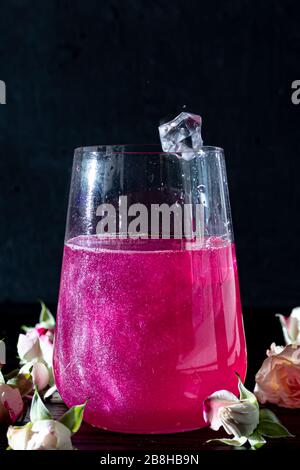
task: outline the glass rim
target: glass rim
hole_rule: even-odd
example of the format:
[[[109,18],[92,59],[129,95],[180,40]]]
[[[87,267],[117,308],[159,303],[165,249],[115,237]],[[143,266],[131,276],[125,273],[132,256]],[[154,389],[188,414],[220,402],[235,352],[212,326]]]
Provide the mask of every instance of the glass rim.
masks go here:
[[[175,155],[173,154],[180,155],[183,153],[190,153],[195,154],[205,152],[203,153],[208,153],[212,152],[224,154],[224,150],[222,147],[206,145],[197,150],[190,149],[183,152],[171,152],[173,151],[164,152],[159,144],[102,144],[104,145],[85,146],[77,147],[74,151],[74,155],[85,153],[97,154],[101,154],[105,153],[110,155],[119,154],[121,153],[125,155]]]

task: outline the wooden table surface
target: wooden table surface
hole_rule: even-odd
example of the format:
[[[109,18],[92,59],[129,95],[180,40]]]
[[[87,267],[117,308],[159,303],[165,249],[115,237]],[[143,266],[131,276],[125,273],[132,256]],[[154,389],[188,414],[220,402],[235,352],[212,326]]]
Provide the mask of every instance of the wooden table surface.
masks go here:
[[[118,452],[124,451],[125,453],[134,451],[160,453],[173,452],[197,452],[219,450],[233,451],[231,447],[212,444],[206,444],[206,441],[218,437],[226,437],[225,431],[214,432],[208,428],[205,428],[195,431],[183,433],[160,435],[140,435],[113,433],[95,428],[84,422],[79,432],[72,439],[75,447],[80,450],[92,450]],[[264,450],[271,450],[284,446],[285,449],[300,449],[300,410],[286,410],[273,407],[272,408],[282,422],[296,437],[287,439],[273,439],[269,441]],[[52,412],[54,416],[59,417],[65,410],[64,405],[52,405]]]
[[[196,454],[205,451],[235,451],[232,447],[220,445],[206,444],[207,439],[226,436],[224,431],[217,432],[211,431],[208,427],[195,431],[183,433],[160,435],[139,435],[115,433],[106,431],[93,427],[87,423],[83,423],[78,433],[73,436],[72,440],[75,448],[82,451],[98,451],[99,455],[110,453],[126,454],[129,453],[151,453],[158,454],[162,453],[167,454],[182,453],[184,452]],[[270,439],[266,445],[258,452],[272,450],[300,450],[300,410],[289,410],[275,407],[271,407],[283,423],[295,437],[287,439]],[[66,406],[62,403],[47,403],[53,417],[57,420],[67,410]],[[4,428],[2,428],[0,441],[1,449],[4,450],[7,445]]]
[[[231,447],[205,444],[208,439],[225,436],[225,431],[213,432],[208,427],[196,431],[183,433],[162,435],[137,435],[114,433],[95,428],[84,422],[79,432],[72,437],[74,446],[79,450],[95,450],[100,453],[105,452],[151,452],[155,453],[178,452],[196,452],[214,450],[234,451]],[[273,341],[282,344],[282,334],[277,320],[274,316],[274,310],[267,310],[253,311],[249,309],[244,309],[244,318],[247,340],[249,361],[247,379],[247,387],[253,390],[255,373],[260,366],[265,356],[265,351]],[[260,451],[288,449],[289,450],[300,450],[300,409],[294,410],[268,406],[274,411],[282,422],[296,437],[287,439],[271,439]],[[56,399],[47,404],[53,416],[58,419],[66,409],[65,405]],[[12,337],[14,348],[16,343],[16,320],[8,326],[4,337]],[[4,428],[0,432],[0,447],[4,450],[7,444],[5,436],[5,432]],[[289,309],[279,310],[286,314]],[[33,324],[24,320],[21,323]]]

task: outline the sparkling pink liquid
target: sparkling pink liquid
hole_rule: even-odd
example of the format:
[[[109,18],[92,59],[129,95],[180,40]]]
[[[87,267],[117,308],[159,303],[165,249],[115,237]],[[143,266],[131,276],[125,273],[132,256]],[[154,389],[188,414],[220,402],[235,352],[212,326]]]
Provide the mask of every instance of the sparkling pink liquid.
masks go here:
[[[246,371],[246,353],[234,245],[221,243],[217,238],[204,248],[184,247],[181,240],[99,240],[96,236],[75,238],[65,244],[58,313],[54,363],[56,383],[64,401],[70,406],[89,399],[84,419],[93,425],[115,431],[138,433],[168,433],[195,429],[203,426],[202,403],[206,396],[219,389],[226,389],[237,392],[235,370],[244,378]]]

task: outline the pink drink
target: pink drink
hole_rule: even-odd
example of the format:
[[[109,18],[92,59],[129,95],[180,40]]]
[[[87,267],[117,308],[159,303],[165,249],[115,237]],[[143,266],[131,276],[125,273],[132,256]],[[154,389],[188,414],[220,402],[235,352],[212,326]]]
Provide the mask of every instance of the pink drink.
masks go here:
[[[183,247],[183,240],[101,240],[95,236],[82,236],[71,240],[65,245],[58,313],[54,363],[56,383],[64,401],[70,406],[89,400],[85,414],[86,421],[99,427],[115,431],[138,433],[168,433],[195,429],[204,426],[202,414],[202,402],[211,393],[222,388],[237,392],[235,370],[244,378],[246,371],[246,353],[234,245],[216,239],[207,246],[199,249]]]

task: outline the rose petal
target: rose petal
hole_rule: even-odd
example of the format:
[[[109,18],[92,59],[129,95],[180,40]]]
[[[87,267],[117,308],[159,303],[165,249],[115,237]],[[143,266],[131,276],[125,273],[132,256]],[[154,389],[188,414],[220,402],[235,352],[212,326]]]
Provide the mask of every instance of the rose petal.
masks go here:
[[[8,428],[7,437],[9,446],[14,450],[27,450],[27,445],[30,438],[32,434],[31,431],[31,423],[28,423],[28,424],[22,427],[15,427],[11,426]]]
[[[0,384],[0,400],[3,405],[8,412],[11,422],[14,423],[18,417],[22,414],[24,406],[22,398],[20,392],[17,388],[13,388],[5,384]]]
[[[211,429],[217,430],[223,425],[218,415],[219,409],[225,406],[233,404],[239,401],[237,397],[232,393],[225,390],[221,390],[216,392],[211,395],[204,401],[203,408],[203,415],[206,422],[210,424]]]
[[[294,309],[293,307],[290,317],[295,318],[300,321],[300,307],[295,307]]]
[[[72,450],[73,448],[71,440],[71,433],[69,429],[61,423],[57,421],[51,420],[41,420],[35,422],[32,427],[33,436],[28,444],[28,450],[49,450],[53,449],[64,450]]]
[[[20,334],[18,340],[17,348],[20,359],[25,362],[33,360],[35,358],[40,357],[41,353],[39,342],[39,337],[36,331],[32,330],[33,331],[28,332],[24,335],[25,334]]]
[[[279,318],[282,328],[284,338],[286,344],[298,344],[300,337],[300,307],[295,307],[292,311],[289,317],[284,316],[280,314],[276,314]]]
[[[236,437],[248,436],[251,435],[256,428],[259,422],[259,408],[257,404],[254,404],[247,400],[241,400],[236,403],[232,404],[220,409],[218,414],[224,428],[228,434],[232,434]]]
[[[273,357],[274,361],[276,361],[279,357],[280,363],[285,359],[293,364],[293,366],[297,366],[300,365],[300,349],[299,345],[294,344],[290,344],[279,350],[278,348],[278,352]]]
[[[268,349],[266,353],[267,355],[268,356],[280,354],[283,351],[285,347],[283,346],[278,346],[274,343],[272,343],[269,350]]]
[[[50,367],[52,367],[53,357],[53,344],[52,340],[46,335],[44,335],[39,338],[41,353],[42,351],[42,356],[45,361],[48,365]]]
[[[42,362],[38,362],[33,365],[31,373],[32,378],[34,386],[35,385],[37,385],[39,391],[42,390],[48,386],[49,382],[49,373],[47,367]]]
[[[277,347],[273,344],[268,356],[264,361],[260,369],[255,376],[256,383],[254,392],[261,404],[268,402],[289,408],[300,408],[300,345],[291,344],[282,348]]]
[[[57,391],[56,385],[54,385],[52,386],[48,389],[44,395],[44,397],[45,399],[50,397],[52,395]]]
[[[37,332],[39,336],[45,335],[47,333],[47,329],[42,326],[36,325],[35,329]]]

